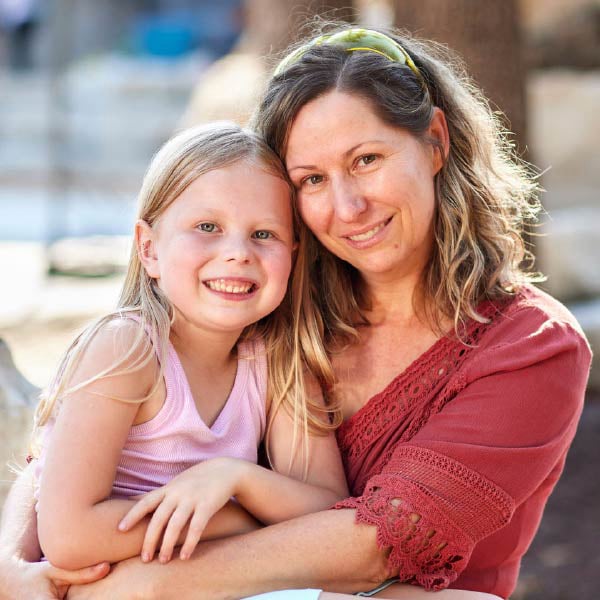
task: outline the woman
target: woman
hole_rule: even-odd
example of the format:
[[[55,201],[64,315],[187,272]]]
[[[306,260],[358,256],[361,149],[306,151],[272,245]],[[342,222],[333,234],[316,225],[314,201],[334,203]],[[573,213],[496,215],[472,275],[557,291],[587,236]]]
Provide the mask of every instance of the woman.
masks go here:
[[[328,394],[345,416],[338,437],[352,496],[334,508],[241,536],[202,544],[191,560],[163,565],[125,561],[108,578],[92,585],[72,588],[69,598],[115,597],[236,598],[273,589],[311,587],[354,593],[397,578],[427,589],[455,588],[508,597],[515,587],[520,561],[536,531],[547,498],[559,476],[580,415],[591,355],[581,330],[565,308],[528,284],[534,278],[523,271],[523,223],[537,214],[536,184],[514,156],[486,102],[437,47],[405,37],[343,27],[335,35],[319,36],[288,55],[275,71],[256,116],[254,125],[284,160],[296,189],[299,212],[310,229],[312,293],[305,300],[319,304],[337,383]],[[419,591],[393,583],[379,596],[419,598]],[[25,514],[12,507],[9,515]]]

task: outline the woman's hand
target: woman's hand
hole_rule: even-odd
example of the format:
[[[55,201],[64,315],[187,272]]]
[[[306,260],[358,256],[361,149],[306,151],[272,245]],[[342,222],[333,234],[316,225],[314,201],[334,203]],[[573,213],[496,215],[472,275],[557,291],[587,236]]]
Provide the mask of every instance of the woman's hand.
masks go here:
[[[28,562],[14,558],[0,561],[0,600],[30,600],[34,598],[38,600],[62,600],[66,595],[70,585],[83,584],[94,582],[104,577],[109,571],[109,563],[103,563],[75,571],[67,571],[53,566],[47,562]]]
[[[159,558],[162,563],[168,562],[171,558],[175,547],[183,536],[185,527],[189,524],[180,553],[180,558],[185,560],[190,556],[197,545],[208,522],[237,492],[237,488],[248,463],[240,459],[228,458],[215,458],[198,464],[175,477],[166,485],[144,495],[125,516],[119,525],[120,531],[127,531],[147,515],[154,513],[147,528],[141,555],[143,561],[147,562],[153,559],[162,533],[163,535]]]

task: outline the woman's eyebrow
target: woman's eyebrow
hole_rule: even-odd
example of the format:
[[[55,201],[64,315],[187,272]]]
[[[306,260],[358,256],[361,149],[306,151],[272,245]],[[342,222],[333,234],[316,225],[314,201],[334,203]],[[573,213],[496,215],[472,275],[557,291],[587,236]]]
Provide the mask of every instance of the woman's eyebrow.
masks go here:
[[[384,140],[375,139],[373,140],[368,140],[362,141],[343,152],[342,156],[345,158],[352,154],[359,148],[364,145],[373,143],[384,143]],[[287,167],[288,173],[298,169],[310,170],[318,168],[316,165],[295,165],[297,166]]]

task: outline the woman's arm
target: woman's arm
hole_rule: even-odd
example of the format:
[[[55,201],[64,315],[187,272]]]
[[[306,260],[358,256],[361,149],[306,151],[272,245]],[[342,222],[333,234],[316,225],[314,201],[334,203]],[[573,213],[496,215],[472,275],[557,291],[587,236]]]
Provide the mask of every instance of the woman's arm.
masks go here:
[[[41,552],[38,540],[37,531],[37,517],[35,512],[34,487],[34,465],[30,465],[21,472],[9,492],[3,507],[0,531],[0,557],[13,557],[31,562],[40,560]]]
[[[32,562],[40,559],[40,549],[37,537],[37,521],[34,506],[33,481],[33,465],[20,473],[6,498],[2,514],[2,523],[0,531],[0,600],[13,600],[37,598],[49,600],[63,598],[70,584],[83,584],[92,582],[106,575],[109,569],[108,563],[104,563],[76,571],[66,571],[57,568],[48,563]]]
[[[394,574],[389,572],[385,552],[377,548],[375,527],[356,524],[353,510],[314,513],[262,529],[249,534],[200,544],[190,559],[186,561],[176,559],[163,566],[157,562],[143,563],[137,558],[127,560],[115,566],[112,573],[103,580],[90,585],[71,587],[68,600],[102,600],[115,596],[122,600],[152,599],[169,600],[196,600],[200,596],[205,600],[233,600],[277,589],[314,588],[350,593],[371,589]],[[439,599],[458,600],[493,600],[494,596],[472,592],[452,591],[439,592]],[[430,597],[431,593],[412,586],[406,591],[379,594],[379,598],[404,598],[411,600]],[[334,594],[328,595],[322,594],[323,600],[337,599]]]
[[[326,511],[310,514],[247,534],[209,542],[202,542],[188,561],[176,559],[164,565],[157,562],[143,563],[138,559],[131,559],[119,564],[106,580],[90,586],[73,588],[68,597],[78,600],[114,597],[124,598],[196,599],[200,589],[204,600],[236,599],[272,590],[311,587],[350,593],[370,589],[395,574],[388,571],[386,552],[377,548],[375,527],[354,524],[354,510],[341,511]]]

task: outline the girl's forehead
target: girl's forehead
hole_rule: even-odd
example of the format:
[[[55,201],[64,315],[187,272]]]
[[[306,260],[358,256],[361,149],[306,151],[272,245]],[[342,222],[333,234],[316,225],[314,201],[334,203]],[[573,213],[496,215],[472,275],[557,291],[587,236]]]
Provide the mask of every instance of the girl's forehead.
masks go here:
[[[198,176],[178,195],[164,212],[164,217],[168,219],[195,213],[199,210],[224,213],[228,212],[232,218],[246,216],[252,211],[256,214],[271,213],[275,216],[285,216],[291,209],[291,190],[287,181],[278,173],[254,162],[239,161],[229,165],[211,170]]]

